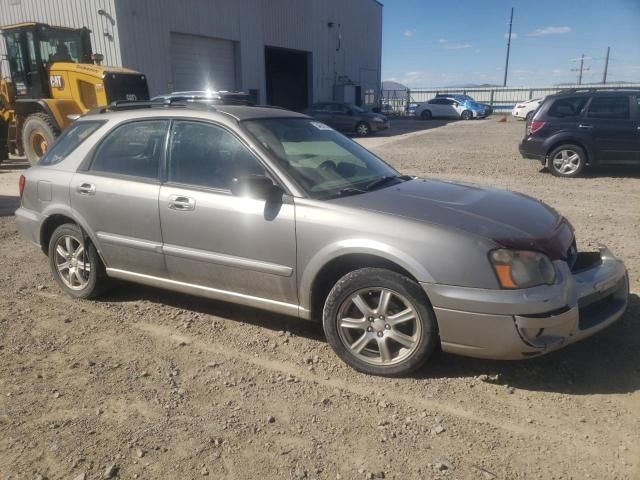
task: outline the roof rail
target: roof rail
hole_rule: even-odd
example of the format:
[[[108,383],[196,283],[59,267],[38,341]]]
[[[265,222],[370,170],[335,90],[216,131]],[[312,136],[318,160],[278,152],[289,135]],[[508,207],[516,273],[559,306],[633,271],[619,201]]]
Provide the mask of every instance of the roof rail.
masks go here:
[[[556,95],[562,95],[580,93],[589,93],[619,91],[630,91],[635,92],[640,91],[640,89],[631,87],[619,86],[613,86],[609,87],[604,87],[600,88],[596,87],[574,88],[564,89],[559,91]]]
[[[288,110],[284,107],[274,105],[260,104],[256,105],[255,106],[255,107],[266,108],[284,110]]]
[[[105,106],[95,108],[89,111],[88,114],[101,114],[109,112],[133,110],[148,108],[166,108],[170,107],[174,108],[186,108],[200,110],[207,110],[214,111],[216,110],[214,106],[199,102],[188,102],[182,99],[166,99],[162,102],[140,101],[115,101]]]

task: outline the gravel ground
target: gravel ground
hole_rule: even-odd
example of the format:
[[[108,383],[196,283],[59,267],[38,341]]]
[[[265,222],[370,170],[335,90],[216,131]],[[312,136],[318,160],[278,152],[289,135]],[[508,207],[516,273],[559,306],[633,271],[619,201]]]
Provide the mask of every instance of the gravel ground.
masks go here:
[[[354,372],[339,361],[325,343],[319,326],[255,310],[127,284],[117,287],[102,302],[75,301],[62,294],[52,281],[45,256],[17,236],[13,215],[20,164],[0,165],[0,331],[0,479],[196,478],[235,479],[356,479],[379,478],[412,479],[640,479],[640,308],[639,291],[640,171],[597,172],[581,179],[563,180],[539,172],[539,164],[520,159],[516,149],[523,130],[523,123],[486,121],[443,123],[424,131],[418,122],[397,121],[392,133],[361,141],[404,172],[494,185],[524,192],[548,202],[573,221],[581,249],[606,243],[628,263],[633,294],[630,309],[620,322],[599,335],[548,356],[523,362],[494,362],[441,355],[410,379],[373,378]]]

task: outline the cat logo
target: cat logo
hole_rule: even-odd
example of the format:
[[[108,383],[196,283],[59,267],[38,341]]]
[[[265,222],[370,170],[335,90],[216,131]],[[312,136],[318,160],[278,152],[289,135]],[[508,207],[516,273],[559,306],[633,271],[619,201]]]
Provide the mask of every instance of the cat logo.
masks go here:
[[[125,99],[128,101],[135,101],[137,100],[137,96],[134,94],[126,94]]]
[[[49,77],[51,89],[52,88],[61,89],[64,89],[64,81],[62,75],[52,75]]]

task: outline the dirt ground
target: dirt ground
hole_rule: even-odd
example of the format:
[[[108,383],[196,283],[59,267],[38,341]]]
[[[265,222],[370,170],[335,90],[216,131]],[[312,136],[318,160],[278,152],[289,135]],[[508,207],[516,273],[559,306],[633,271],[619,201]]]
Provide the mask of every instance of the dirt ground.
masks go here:
[[[18,236],[13,215],[20,165],[14,162],[0,166],[0,479],[197,478],[232,479],[532,479],[640,479],[640,170],[594,172],[583,178],[565,181],[539,172],[539,164],[521,159],[516,148],[524,128],[521,122],[487,120],[450,123],[415,132],[421,125],[398,123],[393,133],[361,141],[405,173],[484,183],[521,191],[548,202],[574,223],[580,249],[591,249],[604,242],[628,264],[633,293],[629,310],[617,324],[596,336],[548,356],[521,362],[494,362],[441,355],[411,378],[385,379],[358,374],[340,362],[325,343],[320,326],[251,309],[128,284],[119,285],[102,302],[75,301],[61,293],[52,280],[45,256]]]

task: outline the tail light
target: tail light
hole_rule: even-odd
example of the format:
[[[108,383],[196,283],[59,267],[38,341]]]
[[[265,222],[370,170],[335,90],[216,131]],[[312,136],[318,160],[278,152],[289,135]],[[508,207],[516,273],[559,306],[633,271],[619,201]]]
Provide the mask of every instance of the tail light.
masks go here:
[[[533,120],[534,121],[531,121],[528,127],[530,135],[534,134],[544,127],[545,123],[546,122]]]
[[[20,175],[19,180],[19,190],[20,198],[22,198],[25,186],[25,182],[26,180],[24,175]]]

